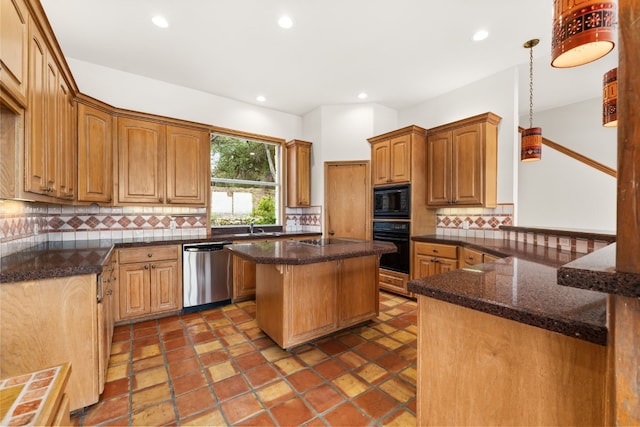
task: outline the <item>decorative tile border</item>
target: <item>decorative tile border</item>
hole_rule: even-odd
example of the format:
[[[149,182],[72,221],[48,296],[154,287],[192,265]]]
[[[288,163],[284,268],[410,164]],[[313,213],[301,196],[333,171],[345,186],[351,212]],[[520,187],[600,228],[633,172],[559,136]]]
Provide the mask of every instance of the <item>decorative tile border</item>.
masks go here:
[[[436,235],[467,237],[486,238],[493,238],[500,239],[504,237],[500,227],[501,225],[513,225],[513,204],[502,204],[494,208],[445,208],[436,210]]]
[[[290,208],[288,206],[285,210],[284,227],[285,231],[297,231],[322,232],[322,206],[312,206],[308,208]]]

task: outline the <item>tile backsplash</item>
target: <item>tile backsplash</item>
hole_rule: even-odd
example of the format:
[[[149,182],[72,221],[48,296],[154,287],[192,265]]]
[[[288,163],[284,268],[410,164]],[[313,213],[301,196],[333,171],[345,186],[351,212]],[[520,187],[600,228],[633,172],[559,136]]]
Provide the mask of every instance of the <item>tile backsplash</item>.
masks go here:
[[[285,210],[284,230],[291,232],[295,231],[316,232],[322,233],[322,206],[312,206],[307,208],[293,208],[287,207]]]
[[[118,239],[169,237],[203,237],[207,235],[206,208],[165,207],[103,207],[95,205],[83,206],[68,206],[10,201],[0,201],[0,256],[7,255],[47,241]]]
[[[501,225],[513,225],[514,208],[513,204],[500,204],[495,208],[442,208],[436,210],[436,235],[449,236],[484,238],[502,239],[506,236],[500,228]]]

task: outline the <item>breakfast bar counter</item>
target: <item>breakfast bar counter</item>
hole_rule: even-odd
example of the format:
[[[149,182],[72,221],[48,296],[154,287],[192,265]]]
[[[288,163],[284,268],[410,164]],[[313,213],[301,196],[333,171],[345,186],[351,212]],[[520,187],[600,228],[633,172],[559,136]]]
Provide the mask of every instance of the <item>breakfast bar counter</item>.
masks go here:
[[[249,244],[235,244],[224,247],[234,254],[257,263],[256,274],[256,319],[259,327],[283,348],[288,348],[374,318],[378,316],[379,287],[378,283],[379,259],[382,254],[396,251],[395,245],[384,242],[329,238],[297,241],[264,242]]]
[[[408,287],[418,298],[417,425],[604,425],[607,369],[607,296],[599,292],[562,286],[557,282],[558,271],[563,265],[580,257],[577,253],[506,240],[451,238],[423,236],[413,240],[453,244],[505,256],[497,261],[461,268],[447,273],[411,280]]]

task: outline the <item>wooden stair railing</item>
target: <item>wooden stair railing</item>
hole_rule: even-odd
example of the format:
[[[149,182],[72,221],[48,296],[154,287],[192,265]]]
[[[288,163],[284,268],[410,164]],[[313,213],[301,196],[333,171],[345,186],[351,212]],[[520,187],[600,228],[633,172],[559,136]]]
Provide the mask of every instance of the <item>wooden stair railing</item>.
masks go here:
[[[613,169],[596,161],[585,156],[559,144],[548,139],[543,136],[542,142],[549,147],[585,164],[592,167],[613,177],[617,179],[617,172]],[[521,134],[525,129],[521,127],[518,127],[518,130]]]

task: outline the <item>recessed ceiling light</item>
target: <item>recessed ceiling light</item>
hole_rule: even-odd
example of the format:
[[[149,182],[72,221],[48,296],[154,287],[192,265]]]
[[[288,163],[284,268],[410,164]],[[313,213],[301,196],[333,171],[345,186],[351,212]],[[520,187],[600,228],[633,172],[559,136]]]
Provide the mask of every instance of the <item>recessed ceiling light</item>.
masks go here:
[[[168,22],[163,16],[157,15],[152,18],[152,22],[157,26],[161,28],[166,28],[169,26]]]
[[[278,21],[278,24],[281,28],[288,29],[292,27],[293,23],[292,19],[288,16],[287,15],[283,15]]]
[[[357,95],[357,97],[360,99],[366,99],[368,96],[366,92],[362,92]]]
[[[481,41],[487,38],[489,34],[488,31],[484,30],[480,30],[475,33],[474,32],[473,39],[475,41]]]
[[[257,101],[260,102],[264,102],[266,101],[266,97],[262,95],[258,95],[256,98]]]

